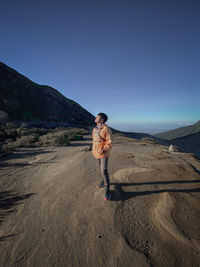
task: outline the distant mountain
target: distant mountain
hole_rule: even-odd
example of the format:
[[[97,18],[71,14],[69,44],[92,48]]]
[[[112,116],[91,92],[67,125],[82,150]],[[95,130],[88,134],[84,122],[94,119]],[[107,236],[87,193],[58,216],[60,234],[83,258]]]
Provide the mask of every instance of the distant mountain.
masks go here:
[[[178,146],[180,148],[186,152],[190,152],[195,153],[200,159],[200,131],[193,134],[188,134],[190,135],[185,136],[170,140],[171,144]]]
[[[39,85],[5,64],[0,61],[0,121],[18,121],[35,122],[39,121],[60,122],[64,122],[72,124],[77,124],[89,126],[96,125],[94,122],[95,117],[76,102],[64,96],[57,90],[49,86],[45,85]]]
[[[159,138],[155,136],[145,133],[134,132],[130,132],[120,131],[110,127],[113,133],[116,133],[126,137],[132,138],[140,140],[142,139],[147,141],[150,140],[148,141],[153,141],[155,143],[161,144],[167,146],[171,145],[170,144],[169,141],[165,140],[161,138]]]
[[[157,134],[155,134],[155,136],[163,139],[170,140],[177,138],[182,137],[193,134],[198,133],[200,130],[200,120],[195,123],[195,124],[183,127],[181,127],[168,131]]]

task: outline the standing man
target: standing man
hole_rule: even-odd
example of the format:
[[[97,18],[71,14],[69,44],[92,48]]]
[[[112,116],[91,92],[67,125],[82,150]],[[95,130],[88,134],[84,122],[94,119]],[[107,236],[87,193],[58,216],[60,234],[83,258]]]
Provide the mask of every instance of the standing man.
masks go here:
[[[93,156],[97,159],[99,168],[100,168],[102,177],[103,178],[101,182],[97,186],[97,188],[101,188],[105,187],[105,195],[104,200],[109,200],[111,199],[110,188],[110,181],[107,166],[108,168],[108,162],[109,152],[111,149],[113,145],[112,137],[112,133],[111,129],[104,123],[109,119],[105,113],[98,113],[97,117],[95,119],[95,123],[98,125],[94,128],[93,129],[92,133],[93,143],[92,152]]]

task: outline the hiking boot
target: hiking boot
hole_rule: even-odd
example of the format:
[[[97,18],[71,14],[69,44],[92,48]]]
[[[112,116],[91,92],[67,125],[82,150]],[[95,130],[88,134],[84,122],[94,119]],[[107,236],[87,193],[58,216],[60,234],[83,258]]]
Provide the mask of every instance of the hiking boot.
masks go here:
[[[104,182],[102,179],[101,183],[96,186],[96,188],[101,188],[105,187]]]
[[[108,186],[106,186],[105,189],[105,193],[104,200],[110,200],[111,198],[110,190]]]

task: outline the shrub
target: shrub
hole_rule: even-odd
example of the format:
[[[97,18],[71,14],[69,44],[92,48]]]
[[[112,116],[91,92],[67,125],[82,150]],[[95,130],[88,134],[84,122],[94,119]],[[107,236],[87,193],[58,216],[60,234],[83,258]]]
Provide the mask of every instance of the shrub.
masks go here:
[[[61,134],[55,136],[55,144],[58,145],[69,145],[70,143],[70,142],[65,135],[66,134],[61,133]]]
[[[10,138],[7,139],[3,142],[8,143],[14,142],[14,140]]]
[[[3,145],[2,150],[13,150],[18,147],[22,147],[45,146],[65,146],[70,144],[70,140],[79,140],[83,139],[83,134],[87,134],[88,130],[81,128],[66,127],[62,126],[54,129],[48,129],[36,127],[28,129],[22,124],[18,129],[14,123],[8,123],[0,127],[0,141]]]
[[[8,143],[2,144],[0,149],[0,153],[7,152],[11,152],[16,150],[16,147],[15,142],[10,142]]]
[[[31,128],[30,131],[31,134],[34,134],[43,135],[49,132],[49,129],[41,128]]]
[[[72,133],[75,134],[79,135],[88,134],[89,132],[89,131],[83,128],[71,128],[70,130],[69,128],[69,133],[72,134]]]
[[[30,134],[30,130],[24,127],[21,127],[16,129],[18,136],[28,136]]]
[[[16,128],[16,124],[11,122],[7,122],[5,125],[5,128],[10,129],[15,129]]]
[[[35,142],[39,140],[39,135],[35,134],[31,135],[25,136],[22,136],[18,138],[16,138],[15,145],[18,147],[24,146],[27,147],[32,146]]]
[[[140,139],[142,140],[141,141],[147,142],[148,143],[153,144],[157,143],[155,139],[150,137],[144,137]]]
[[[40,136],[39,141],[41,145],[69,145],[70,143],[70,141],[68,139],[68,133],[64,131],[60,131],[62,132],[51,132],[44,135]]]

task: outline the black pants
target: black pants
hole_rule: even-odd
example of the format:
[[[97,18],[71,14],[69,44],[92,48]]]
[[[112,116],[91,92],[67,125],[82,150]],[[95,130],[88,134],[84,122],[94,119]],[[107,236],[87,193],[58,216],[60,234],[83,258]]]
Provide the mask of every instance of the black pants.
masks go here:
[[[104,157],[106,158],[97,159],[98,161],[98,165],[100,169],[101,173],[104,183],[105,186],[110,186],[110,182],[108,170],[108,157]]]

